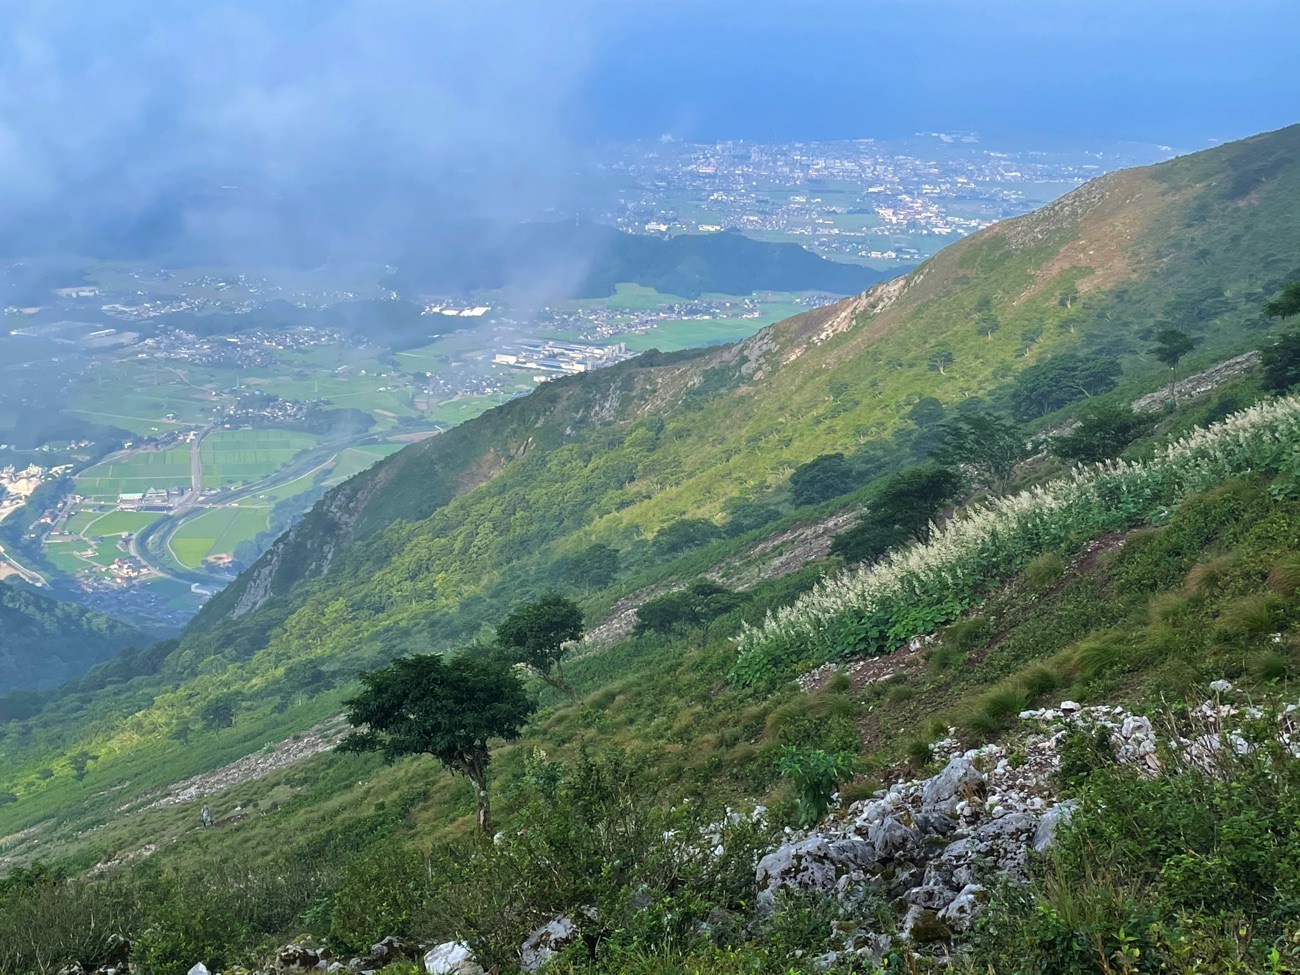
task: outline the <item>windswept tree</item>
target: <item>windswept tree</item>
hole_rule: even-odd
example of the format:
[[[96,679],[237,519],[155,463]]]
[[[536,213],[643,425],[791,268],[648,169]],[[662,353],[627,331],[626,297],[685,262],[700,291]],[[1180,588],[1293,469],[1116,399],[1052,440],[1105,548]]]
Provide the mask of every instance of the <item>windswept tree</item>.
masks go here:
[[[955,356],[948,347],[940,345],[932,349],[927,356],[927,367],[930,371],[937,372],[942,375],[946,374],[946,369],[952,365]]]
[[[1013,420],[991,412],[985,411],[956,417],[942,425],[943,432],[939,447],[934,456],[942,464],[969,468],[981,483],[1001,493],[1008,489],[1016,466],[1030,454],[1024,434]]]
[[[636,610],[637,620],[634,630],[637,634],[652,632],[667,634],[685,627],[706,627],[713,620],[742,604],[747,597],[707,579],[700,579],[687,588],[649,600]]]
[[[1172,375],[1170,387],[1171,397],[1177,403],[1177,369],[1182,358],[1196,346],[1198,340],[1178,329],[1167,328],[1159,331],[1156,336],[1156,344],[1149,349],[1148,353],[1170,368]]]
[[[513,669],[501,663],[462,656],[447,660],[438,655],[416,655],[395,660],[380,670],[359,675],[364,688],[358,696],[345,702],[347,719],[357,730],[345,737],[339,748],[346,752],[379,752],[390,763],[408,755],[431,754],[450,772],[467,778],[476,790],[478,828],[485,834],[491,833],[491,814],[487,788],[491,740],[515,740],[536,707]]]
[[[567,652],[567,645],[580,639],[585,631],[582,610],[571,600],[557,594],[549,594],[516,610],[497,627],[496,637],[499,647],[515,661],[528,665],[547,683],[577,702],[578,696],[563,678],[562,661]]]

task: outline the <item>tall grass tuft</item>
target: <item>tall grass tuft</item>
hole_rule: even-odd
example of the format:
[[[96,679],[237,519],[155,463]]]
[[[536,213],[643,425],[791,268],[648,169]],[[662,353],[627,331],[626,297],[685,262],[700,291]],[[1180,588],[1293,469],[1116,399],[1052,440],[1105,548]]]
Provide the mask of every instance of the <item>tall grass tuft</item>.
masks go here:
[[[1273,593],[1244,596],[1229,603],[1220,611],[1217,622],[1218,628],[1226,632],[1248,636],[1258,636],[1273,632],[1276,628],[1275,614],[1277,606],[1277,598]]]
[[[1074,662],[1083,678],[1092,679],[1107,671],[1123,666],[1131,652],[1130,642],[1124,633],[1116,631],[1108,631],[1088,636],[1074,645]]]
[[[1278,561],[1270,570],[1267,580],[1267,584],[1270,590],[1285,597],[1294,596],[1300,589],[1300,553],[1290,553]]]
[[[1024,572],[1024,577],[1027,584],[1031,589],[1041,591],[1049,588],[1061,579],[1065,571],[1065,561],[1059,553],[1050,551],[1040,554],[1029,563]]]
[[[1229,577],[1235,566],[1235,560],[1230,556],[1224,555],[1193,565],[1184,578],[1183,589],[1187,594],[1202,595],[1211,595],[1219,589]]]

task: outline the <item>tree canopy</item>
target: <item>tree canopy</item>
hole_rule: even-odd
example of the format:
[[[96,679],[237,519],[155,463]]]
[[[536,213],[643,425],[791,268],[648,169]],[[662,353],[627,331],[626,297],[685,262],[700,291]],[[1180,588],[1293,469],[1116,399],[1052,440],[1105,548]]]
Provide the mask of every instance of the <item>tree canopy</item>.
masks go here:
[[[1032,420],[1083,398],[1093,396],[1107,391],[1116,385],[1121,369],[1119,361],[1112,356],[1063,353],[1025,368],[1016,378],[1011,388],[1010,404],[1015,417],[1022,421]]]
[[[934,457],[941,463],[948,465],[962,465],[971,469],[982,483],[1000,492],[1005,491],[1009,485],[1016,465],[1030,454],[1024,435],[1015,422],[995,413],[985,411],[956,417],[943,425],[940,443]]]
[[[1264,313],[1271,317],[1286,318],[1300,315],[1300,278],[1286,283],[1276,296],[1264,304]]]
[[[965,484],[959,472],[930,463],[910,468],[889,477],[876,492],[865,515],[853,528],[837,537],[832,545],[832,552],[852,562],[875,560],[890,549],[914,539],[925,541],[929,538],[931,524],[943,508],[961,494]]]
[[[1083,463],[1094,463],[1118,456],[1131,442],[1150,430],[1155,425],[1155,418],[1148,414],[1136,413],[1128,406],[1107,406],[1093,408],[1082,413],[1078,425],[1067,434],[1054,438],[1051,444],[1052,453],[1065,460]]]
[[[565,644],[581,639],[584,631],[583,615],[579,606],[571,600],[557,594],[549,594],[514,611],[496,629],[497,642],[502,649],[510,652],[516,662],[524,663],[535,670],[545,681],[576,700],[576,695],[563,679],[562,660],[566,652]]]
[[[843,454],[838,452],[819,456],[794,469],[789,480],[793,502],[799,506],[818,504],[853,490],[860,484],[859,474],[852,463]]]
[[[684,590],[667,594],[648,601],[637,608],[636,633],[650,632],[669,633],[679,628],[705,626],[714,619],[728,612],[745,601],[746,596],[709,580],[700,579]]]
[[[479,829],[490,833],[490,809],[486,785],[490,757],[489,742],[496,738],[515,740],[535,708],[514,670],[500,663],[461,656],[448,660],[437,654],[402,657],[378,671],[360,673],[363,691],[345,703],[347,720],[356,728],[339,746],[345,752],[380,752],[388,762],[413,754],[431,754],[452,773],[467,777],[476,787]]]

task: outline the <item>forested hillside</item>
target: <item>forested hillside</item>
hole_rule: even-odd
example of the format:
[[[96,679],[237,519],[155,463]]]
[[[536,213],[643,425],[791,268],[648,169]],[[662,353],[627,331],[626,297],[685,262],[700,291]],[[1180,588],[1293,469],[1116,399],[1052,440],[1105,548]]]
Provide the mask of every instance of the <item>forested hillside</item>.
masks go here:
[[[86,670],[92,665],[112,658],[128,647],[145,645],[151,638],[132,627],[102,613],[89,610],[75,603],[56,600],[28,588],[0,582],[0,694],[15,688],[37,689],[53,687]]]
[[[336,489],[195,619],[180,637],[104,664],[0,724],[0,850],[16,864],[54,858],[71,877],[99,863],[107,874],[97,896],[121,905],[113,923],[138,935],[131,962],[147,972],[248,959],[300,929],[357,953],[387,934],[470,943],[486,965],[517,969],[523,936],[563,914],[591,931],[560,963],[587,972],[931,970],[953,948],[974,971],[1063,971],[1176,970],[1178,944],[1248,959],[1238,971],[1264,971],[1269,949],[1294,953],[1285,915],[1295,880],[1262,868],[1300,843],[1274,814],[1276,782],[1245,762],[1236,792],[1177,755],[1212,681],[1280,706],[1297,690],[1298,402],[1287,394],[1300,377],[1300,125],[1145,169],[1109,174],[1042,209],[956,243],[908,275],[723,348],[642,357],[603,371],[559,380],[446,434],[408,448]],[[459,679],[527,660],[528,693],[476,750],[408,747],[380,726],[407,705],[358,711],[358,690],[381,695],[394,658],[443,651]],[[1154,715],[1170,775],[1145,783],[1131,847],[1099,878],[1080,865],[1125,790],[1145,714]],[[798,842],[867,842],[823,884],[784,884],[781,869],[753,870],[782,849],[781,827],[798,824]],[[1057,861],[1029,870],[1028,837],[1062,798],[1086,811]],[[1235,816],[1233,850],[1204,816],[1183,831],[1192,854],[1169,853],[1179,794]],[[0,932],[34,926],[21,890],[67,893],[55,871],[0,890]],[[931,870],[955,829],[963,844],[989,830],[993,875],[964,859],[936,881]],[[469,840],[484,783],[496,798],[497,844]],[[968,749],[979,773],[934,801],[932,781]],[[988,911],[985,928],[930,923],[964,895]],[[1122,716],[1102,733],[1071,723],[1081,704]],[[344,703],[369,730],[335,751]],[[199,798],[212,803],[223,828],[195,830]],[[1246,736],[1283,763],[1267,721]],[[455,707],[444,706],[421,729],[425,744]],[[1248,720],[1236,703],[1215,721]],[[840,819],[820,823],[840,793]]]

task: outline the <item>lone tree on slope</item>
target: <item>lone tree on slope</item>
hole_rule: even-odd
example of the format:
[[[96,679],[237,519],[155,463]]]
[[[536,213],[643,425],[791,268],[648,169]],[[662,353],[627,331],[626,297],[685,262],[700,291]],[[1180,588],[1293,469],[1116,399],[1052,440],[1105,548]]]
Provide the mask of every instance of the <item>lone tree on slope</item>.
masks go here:
[[[348,721],[360,730],[347,735],[339,749],[350,752],[380,752],[389,763],[410,754],[432,754],[448,771],[468,778],[476,789],[478,829],[489,835],[492,829],[487,783],[490,739],[514,740],[536,707],[513,670],[502,664],[461,656],[448,661],[438,655],[417,655],[398,659],[378,671],[361,673],[362,693],[345,703]]]
[[[556,594],[550,594],[513,612],[496,628],[497,643],[517,662],[523,663],[534,669],[544,681],[577,702],[578,696],[563,678],[562,661],[567,652],[566,645],[581,638],[584,632],[583,611],[571,600]]]
[[[1179,329],[1162,329],[1156,336],[1156,345],[1147,351],[1169,367],[1173,375],[1170,386],[1171,396],[1176,406],[1177,398],[1176,390],[1177,378],[1177,368],[1182,358],[1196,346],[1198,340]]]

